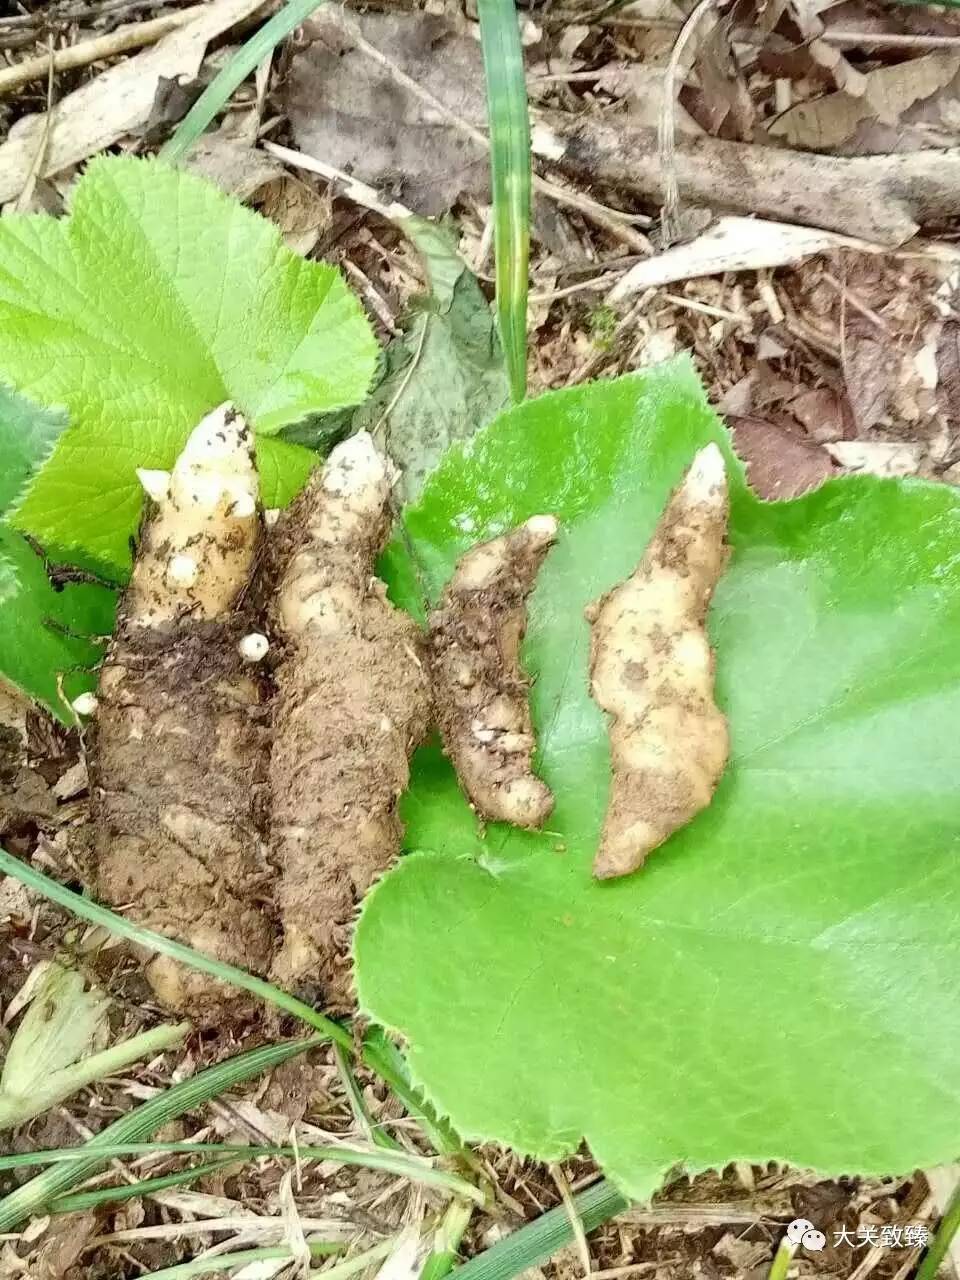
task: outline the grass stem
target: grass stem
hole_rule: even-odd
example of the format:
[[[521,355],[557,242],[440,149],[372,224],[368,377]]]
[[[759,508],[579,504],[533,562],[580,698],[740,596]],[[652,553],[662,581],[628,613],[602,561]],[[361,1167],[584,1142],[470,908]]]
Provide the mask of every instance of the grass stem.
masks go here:
[[[785,1237],[781,1240],[773,1260],[769,1274],[768,1280],[786,1280],[790,1264],[796,1251],[796,1246]]]
[[[935,1235],[916,1273],[916,1280],[934,1280],[956,1234],[960,1225],[960,1184],[952,1196]]]
[[[479,0],[478,7],[486,84],[490,145],[496,268],[496,303],[501,339],[513,400],[522,402],[526,391],[526,342],[531,193],[530,131],[522,45],[514,0]]]
[[[287,1245],[277,1245],[203,1257],[155,1272],[145,1273],[143,1280],[191,1280],[195,1277],[231,1271],[241,1266],[258,1262],[293,1259],[295,1255]],[[361,1270],[385,1256],[393,1244],[391,1240],[327,1270],[324,1275],[340,1280]],[[336,1243],[307,1241],[309,1250],[315,1257],[322,1257],[341,1250],[342,1246]]]
[[[228,61],[207,87],[160,151],[158,158],[171,166],[179,164],[236,90],[281,41],[301,24],[319,7],[323,0],[288,0],[287,4],[252,35]]]

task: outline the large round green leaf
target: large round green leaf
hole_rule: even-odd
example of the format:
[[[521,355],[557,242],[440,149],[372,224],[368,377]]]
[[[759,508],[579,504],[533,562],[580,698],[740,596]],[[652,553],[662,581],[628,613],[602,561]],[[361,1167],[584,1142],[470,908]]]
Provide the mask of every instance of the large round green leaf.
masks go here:
[[[368,898],[357,933],[358,986],[364,1010],[408,1040],[411,1069],[432,1100],[467,1137],[498,1140],[543,1158],[558,1158],[585,1137],[605,1168],[630,1195],[645,1196],[677,1162],[693,1170],[741,1159],[781,1159],[831,1174],[893,1172],[954,1157],[960,1144],[960,551],[960,500],[952,490],[923,483],[846,477],[788,504],[763,504],[744,486],[740,466],[687,364],[545,397],[508,413],[442,466],[407,521],[419,574],[434,596],[464,548],[540,511],[554,511],[564,526],[532,601],[527,647],[544,775],[558,796],[550,832],[530,835],[495,825],[480,833],[439,751],[421,753],[407,807],[409,853]],[[718,661],[718,695],[732,726],[732,759],[712,805],[629,878],[598,885],[589,873],[610,776],[605,722],[588,695],[586,603],[626,575],[638,560],[666,499],[699,445],[718,440],[731,460],[733,555],[710,614]],[[396,595],[409,597],[413,567],[396,547],[388,565]]]

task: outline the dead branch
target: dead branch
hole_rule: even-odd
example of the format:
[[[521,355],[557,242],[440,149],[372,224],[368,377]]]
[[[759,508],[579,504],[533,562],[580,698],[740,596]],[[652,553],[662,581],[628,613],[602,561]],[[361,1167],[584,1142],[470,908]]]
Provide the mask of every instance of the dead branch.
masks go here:
[[[954,217],[960,210],[960,147],[884,156],[842,158],[702,137],[678,139],[675,157],[676,177],[681,195],[687,200],[714,208],[796,222],[896,247],[912,237],[922,225]],[[533,149],[582,181],[619,185],[649,199],[663,200],[664,186],[656,130],[630,127],[623,119],[611,124],[553,114],[544,115],[534,132]]]
[[[127,51],[154,43],[170,32],[187,25],[198,17],[205,7],[201,4],[184,10],[178,10],[149,21],[122,26],[115,31],[56,50],[52,55],[53,71],[58,72],[89,65]],[[49,74],[51,56],[45,53],[0,70],[0,95],[8,93]]]

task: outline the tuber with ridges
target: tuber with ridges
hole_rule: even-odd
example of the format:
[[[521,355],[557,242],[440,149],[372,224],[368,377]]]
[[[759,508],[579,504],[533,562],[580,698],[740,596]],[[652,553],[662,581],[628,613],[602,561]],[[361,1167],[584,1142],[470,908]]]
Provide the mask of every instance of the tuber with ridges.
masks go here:
[[[588,607],[587,615],[592,624],[590,674],[592,697],[609,714],[612,775],[608,806],[593,872],[598,879],[623,876],[641,867],[648,854],[709,804],[729,754],[728,724],[713,700],[714,658],[706,631],[707,608],[726,561],[725,537],[728,518],[728,492],[723,455],[714,443],[701,450],[667,505],[635,574]]]
[[[273,531],[264,580],[279,583],[271,615],[281,654],[277,666],[271,766],[272,820],[271,857],[279,873],[277,898],[284,939],[274,962],[274,978],[289,986],[304,980],[319,983],[326,1007],[339,1011],[351,1007],[350,940],[357,903],[399,852],[401,829],[396,802],[408,784],[410,755],[425,736],[430,722],[430,692],[420,653],[420,632],[411,618],[387,602],[384,584],[375,577],[374,565],[390,531],[394,470],[364,431],[338,445]]]
[[[89,731],[96,862],[100,895],[145,927],[164,933],[225,962],[265,973],[272,953],[273,928],[260,903],[269,898],[269,874],[259,830],[268,759],[261,678],[240,651],[252,627],[238,603],[248,583],[259,536],[258,487],[249,428],[230,405],[222,405],[196,427],[170,473],[151,471],[140,476],[154,505],[144,525],[132,577],[121,603],[117,631],[101,671],[96,715]],[[214,1021],[228,1004],[236,1013],[249,1007],[246,996],[161,956],[147,963],[147,976],[162,1004]]]
[[[509,533],[472,548],[462,557],[429,622],[429,658],[438,721],[445,751],[453,763],[467,797],[481,816],[530,828],[539,828],[554,807],[551,791],[533,772],[532,759],[536,745],[529,705],[529,682],[520,665],[520,650],[527,624],[527,602],[542,564],[557,535],[557,521],[550,515],[536,515]]]

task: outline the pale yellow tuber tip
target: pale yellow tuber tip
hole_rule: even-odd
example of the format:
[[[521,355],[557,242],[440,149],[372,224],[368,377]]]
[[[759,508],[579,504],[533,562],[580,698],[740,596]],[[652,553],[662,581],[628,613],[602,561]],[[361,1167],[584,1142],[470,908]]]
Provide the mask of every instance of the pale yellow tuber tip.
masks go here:
[[[727,478],[724,458],[719,448],[714,442],[703,448],[696,454],[679,491],[690,502],[722,503],[726,501]]]
[[[360,431],[334,448],[305,496],[311,501],[305,549],[292,559],[279,592],[277,606],[283,628],[289,636],[300,636],[310,629],[328,636],[351,631],[356,625],[374,561],[390,526],[389,502],[397,469],[378,449],[369,432]],[[344,571],[352,562],[354,567],[365,566],[362,573]]]
[[[208,414],[192,432],[170,473],[145,469],[137,473],[144,488],[156,504],[156,511],[146,526],[128,597],[129,616],[145,625],[158,625],[187,612],[196,619],[212,619],[228,611],[245,585],[252,565],[258,532],[258,479],[254,463],[252,438],[245,421],[228,402]]]
[[[171,476],[170,471],[152,469],[138,468],[136,474],[146,494],[156,502],[161,502],[168,496]]]
[[[339,444],[331,452],[323,468],[320,481],[326,500],[319,504],[310,532],[313,538],[322,543],[342,546],[367,536],[371,528],[376,528],[381,520],[397,476],[396,468],[378,449],[370,432],[360,431]]]

